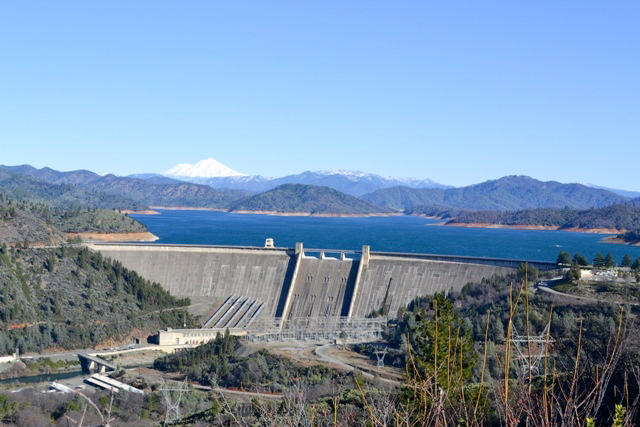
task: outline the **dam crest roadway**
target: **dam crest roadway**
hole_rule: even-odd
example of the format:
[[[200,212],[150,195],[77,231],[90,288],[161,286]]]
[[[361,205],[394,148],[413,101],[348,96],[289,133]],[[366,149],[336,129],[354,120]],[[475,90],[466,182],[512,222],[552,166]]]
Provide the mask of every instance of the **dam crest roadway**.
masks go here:
[[[334,335],[341,331],[351,335],[367,331],[379,333],[383,322],[368,318],[374,313],[388,313],[391,317],[417,297],[443,292],[457,291],[470,282],[478,282],[482,279],[514,272],[525,262],[543,271],[556,268],[555,263],[548,262],[426,254],[373,252],[367,244],[359,251],[327,249],[306,249],[301,242],[293,248],[142,244],[108,244],[88,244],[89,248],[120,262],[152,282],[157,282],[175,297],[188,297],[201,303],[193,314],[200,315],[205,328],[243,330],[254,336],[292,333],[299,338],[306,338],[306,334]],[[172,343],[188,340],[187,334],[175,334]]]

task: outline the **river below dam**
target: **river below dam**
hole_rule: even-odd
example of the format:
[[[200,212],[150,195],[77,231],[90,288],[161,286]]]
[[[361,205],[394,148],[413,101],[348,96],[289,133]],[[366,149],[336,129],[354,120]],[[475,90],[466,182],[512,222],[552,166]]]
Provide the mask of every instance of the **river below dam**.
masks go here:
[[[294,247],[296,242],[303,242],[306,248],[360,250],[363,244],[370,245],[372,251],[400,252],[473,256],[545,261],[555,261],[559,251],[563,250],[572,254],[579,252],[591,260],[598,253],[611,253],[618,264],[626,253],[634,259],[640,257],[640,247],[607,243],[601,240],[608,235],[558,231],[506,229],[496,228],[470,228],[438,225],[441,221],[411,216],[366,217],[334,217],[278,216],[251,214],[234,214],[223,212],[195,210],[159,210],[159,215],[129,215],[147,226],[152,233],[160,238],[154,244],[184,244],[250,246],[263,246],[266,238],[273,238],[278,247]]]

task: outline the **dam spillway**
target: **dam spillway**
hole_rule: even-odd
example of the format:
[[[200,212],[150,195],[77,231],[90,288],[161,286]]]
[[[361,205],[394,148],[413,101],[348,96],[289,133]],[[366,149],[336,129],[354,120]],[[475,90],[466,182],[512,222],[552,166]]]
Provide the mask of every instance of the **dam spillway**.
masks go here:
[[[382,311],[394,317],[400,307],[404,307],[415,298],[436,293],[460,290],[466,284],[496,275],[504,275],[514,271],[525,261],[471,257],[373,252],[365,245],[361,251],[306,249],[299,242],[295,248],[278,248],[137,244],[93,244],[88,247],[122,263],[124,267],[134,270],[143,277],[162,286],[174,296],[186,297],[207,307],[202,313],[210,324],[240,327],[248,325],[258,317],[282,322],[290,319],[313,318],[363,318],[372,313]],[[556,268],[554,263],[533,261],[528,263],[542,270]]]

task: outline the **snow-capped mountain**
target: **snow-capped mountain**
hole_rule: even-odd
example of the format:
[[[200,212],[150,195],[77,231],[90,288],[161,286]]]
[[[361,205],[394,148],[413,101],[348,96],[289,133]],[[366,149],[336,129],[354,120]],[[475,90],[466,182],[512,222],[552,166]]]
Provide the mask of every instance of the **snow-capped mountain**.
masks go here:
[[[360,171],[336,170],[329,171],[323,171],[311,172],[318,175],[333,176],[340,176],[348,179],[357,180],[366,180],[372,182],[377,182],[386,187],[401,185],[416,188],[449,188],[452,186],[448,186],[437,183],[429,179],[419,179],[407,177],[394,177],[382,175],[367,173]]]
[[[356,171],[341,170],[319,171],[314,172],[310,171],[278,178],[273,178],[256,175],[247,175],[241,174],[225,166],[213,159],[200,161],[194,165],[182,164],[175,166],[163,174],[164,176],[196,183],[208,185],[217,189],[234,189],[257,193],[269,190],[284,184],[304,184],[330,187],[354,196],[360,196],[379,189],[397,186],[405,186],[413,188],[450,188],[427,179],[403,178],[397,178]]]
[[[201,179],[221,177],[227,177],[246,176],[246,175],[235,171],[212,158],[200,161],[193,165],[184,163],[185,164],[179,164],[166,171],[163,175],[174,178],[186,180],[190,180],[190,178]]]

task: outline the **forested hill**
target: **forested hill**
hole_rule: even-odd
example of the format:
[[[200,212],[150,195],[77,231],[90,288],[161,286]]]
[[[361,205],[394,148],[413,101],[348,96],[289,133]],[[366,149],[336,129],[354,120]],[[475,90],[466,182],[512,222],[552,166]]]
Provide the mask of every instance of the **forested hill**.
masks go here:
[[[62,243],[67,239],[63,233],[84,232],[115,233],[145,232],[149,230],[144,225],[124,215],[114,211],[98,209],[75,209],[71,210],[55,209],[44,203],[35,203],[14,200],[0,193],[0,244],[4,243],[13,244],[17,243],[31,245],[35,244],[44,245],[50,245]]]
[[[14,177],[20,177],[23,181],[16,182],[13,186],[16,191],[10,194],[19,197],[27,197],[34,200],[33,185],[38,185],[45,188],[40,193],[54,192],[56,188],[64,188],[71,192],[104,195],[105,201],[99,204],[92,200],[83,202],[85,206],[125,209],[138,209],[150,206],[177,206],[227,208],[232,201],[246,196],[248,194],[239,190],[227,191],[218,191],[208,186],[183,182],[156,184],[138,178],[120,177],[111,174],[103,176],[84,170],[68,172],[61,172],[48,168],[37,169],[28,165],[20,166],[0,166],[0,173],[11,173]],[[110,200],[119,200],[117,204],[108,205]],[[4,190],[5,186],[0,178],[0,190]],[[31,182],[33,186],[25,186],[22,182]],[[54,187],[49,186],[54,183]]]
[[[395,187],[376,191],[361,198],[373,204],[397,210],[408,210],[418,205],[437,206],[460,209],[481,210],[511,211],[523,209],[546,208],[562,208],[567,207],[577,209],[596,208],[626,203],[629,199],[607,190],[593,188],[579,184],[564,184],[552,181],[544,182],[525,176],[509,176],[466,187],[446,189],[414,189],[406,187]]]
[[[37,203],[44,203],[53,208],[73,209],[90,207],[108,209],[143,209],[146,205],[124,196],[97,191],[93,189],[82,188],[72,184],[66,183],[54,184],[5,169],[0,166],[0,192],[14,199],[27,200]]]
[[[156,284],[149,282],[116,262],[83,248],[62,246],[56,249],[8,247],[4,244],[0,249],[0,281],[3,285],[1,290],[0,317],[2,331],[0,335],[0,353],[9,354],[18,348],[22,354],[27,351],[40,351],[47,348],[61,348],[70,349],[91,347],[123,339],[136,327],[149,334],[156,333],[159,328],[180,327],[185,318],[192,322],[182,307],[190,304],[189,299],[176,299]],[[160,311],[173,308],[177,310]]]
[[[373,205],[357,198],[327,187],[298,184],[285,184],[274,189],[236,202],[231,205],[230,211],[269,211],[286,213],[290,212],[296,213],[356,215],[365,214],[387,213],[391,210]]]
[[[530,209],[511,212],[490,211],[458,212],[451,222],[462,223],[475,223],[500,224],[512,226],[526,225],[556,226],[564,229],[571,228],[594,229],[600,228],[622,230],[640,230],[640,208],[626,205],[614,205],[597,209],[577,210],[568,208],[562,209],[549,208],[545,209]]]

